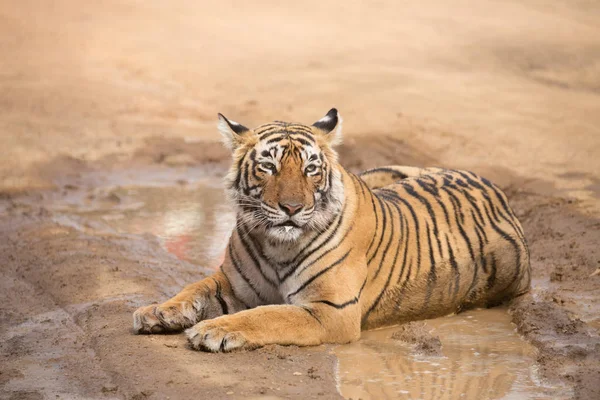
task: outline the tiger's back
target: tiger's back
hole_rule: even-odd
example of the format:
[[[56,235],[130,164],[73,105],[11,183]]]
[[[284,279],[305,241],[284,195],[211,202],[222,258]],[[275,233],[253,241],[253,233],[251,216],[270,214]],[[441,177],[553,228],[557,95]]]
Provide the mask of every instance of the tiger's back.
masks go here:
[[[378,168],[365,172],[359,176],[372,190],[374,197],[372,217],[376,220],[375,237],[367,252],[368,270],[367,284],[362,305],[362,326],[368,328],[405,321],[433,317],[460,311],[467,308],[493,306],[527,291],[530,285],[529,255],[522,228],[501,190],[486,179],[467,171],[393,166]]]

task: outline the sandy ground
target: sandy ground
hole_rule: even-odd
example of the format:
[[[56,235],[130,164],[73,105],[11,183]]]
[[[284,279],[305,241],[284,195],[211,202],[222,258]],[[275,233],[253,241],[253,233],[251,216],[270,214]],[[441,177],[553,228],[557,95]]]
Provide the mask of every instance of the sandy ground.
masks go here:
[[[164,252],[152,235],[132,237],[94,235],[60,224],[43,204],[47,192],[58,196],[81,187],[92,187],[94,171],[165,170],[204,165],[207,175],[223,175],[229,154],[216,143],[215,116],[218,111],[250,127],[274,119],[313,122],[335,105],[343,114],[346,140],[341,149],[343,164],[354,170],[385,164],[437,165],[469,169],[489,177],[505,189],[524,226],[531,248],[535,291],[510,305],[518,330],[539,349],[538,362],[542,377],[571,386],[576,398],[589,399],[600,397],[600,275],[591,275],[600,268],[600,16],[600,3],[592,0],[462,1],[346,2],[342,5],[319,2],[223,2],[217,6],[188,1],[164,2],[118,1],[77,2],[61,0],[50,2],[0,1],[0,175],[0,397],[20,399],[67,397],[108,398],[213,398],[232,397],[335,398],[334,359],[327,346],[310,349],[272,347],[254,352],[218,356],[188,351],[181,336],[139,337],[130,333],[130,315],[136,306],[164,298],[207,271]]]

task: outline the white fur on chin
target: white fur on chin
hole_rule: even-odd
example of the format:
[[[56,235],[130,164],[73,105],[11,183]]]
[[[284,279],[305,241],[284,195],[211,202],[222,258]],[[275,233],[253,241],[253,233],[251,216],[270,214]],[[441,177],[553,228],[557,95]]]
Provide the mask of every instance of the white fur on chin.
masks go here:
[[[266,232],[267,235],[271,240],[279,242],[290,242],[298,240],[301,236],[303,232],[301,228],[289,226],[281,226],[279,227],[272,227],[267,229]]]

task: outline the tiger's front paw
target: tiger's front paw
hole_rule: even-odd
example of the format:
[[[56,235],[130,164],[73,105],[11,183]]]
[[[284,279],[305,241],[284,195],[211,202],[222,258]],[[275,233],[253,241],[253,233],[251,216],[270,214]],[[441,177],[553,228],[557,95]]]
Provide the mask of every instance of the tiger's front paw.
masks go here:
[[[191,305],[184,303],[173,304],[153,305],[142,307],[135,311],[133,315],[133,324],[135,332],[149,334],[173,332],[180,331],[193,325],[196,321],[196,312]]]
[[[248,336],[241,331],[235,328],[234,324],[227,322],[230,317],[225,316],[216,319],[203,321],[197,324],[191,328],[186,330],[189,342],[192,348],[196,350],[201,350],[213,352],[227,352],[240,349],[247,349],[259,347],[250,343]]]

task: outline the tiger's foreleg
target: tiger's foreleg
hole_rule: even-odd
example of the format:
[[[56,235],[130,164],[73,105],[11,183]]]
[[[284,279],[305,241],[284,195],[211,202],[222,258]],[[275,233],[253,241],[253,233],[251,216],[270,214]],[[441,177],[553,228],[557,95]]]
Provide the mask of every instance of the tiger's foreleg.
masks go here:
[[[178,294],[161,305],[152,305],[139,308],[133,315],[134,323],[134,330],[138,333],[156,333],[177,332],[192,326],[200,321],[239,311],[245,308],[233,294],[230,283],[223,273],[219,271],[213,275],[186,287]]]
[[[200,322],[186,331],[191,345],[195,349],[207,350],[215,352],[239,349],[252,349],[271,344],[307,346],[325,343],[348,343],[359,339],[361,328],[361,293],[366,281],[366,267],[363,259],[355,261],[346,258],[348,253],[340,258],[333,252],[330,256],[330,260],[339,259],[325,268],[329,261],[315,265],[315,269],[305,270],[295,277],[286,296],[286,304],[261,306],[231,315],[224,315],[214,319]]]
[[[347,343],[357,340],[360,336],[360,311],[357,304],[353,305],[353,310],[339,310],[323,304],[307,304],[305,305],[273,305],[261,306],[232,315],[225,315],[214,319],[201,322],[186,331],[191,345],[195,349],[217,352],[222,351],[226,352],[238,349],[252,349],[271,344],[307,346],[325,343]]]

